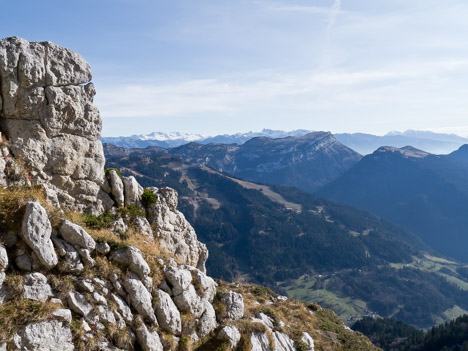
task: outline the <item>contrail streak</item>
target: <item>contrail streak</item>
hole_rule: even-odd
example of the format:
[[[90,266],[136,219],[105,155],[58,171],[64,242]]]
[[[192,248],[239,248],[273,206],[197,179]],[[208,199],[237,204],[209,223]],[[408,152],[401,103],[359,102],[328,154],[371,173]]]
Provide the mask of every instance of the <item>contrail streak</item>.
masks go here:
[[[341,9],[342,1],[343,0],[335,0],[332,6],[330,15],[327,28],[327,31],[331,30],[331,29],[335,23]]]

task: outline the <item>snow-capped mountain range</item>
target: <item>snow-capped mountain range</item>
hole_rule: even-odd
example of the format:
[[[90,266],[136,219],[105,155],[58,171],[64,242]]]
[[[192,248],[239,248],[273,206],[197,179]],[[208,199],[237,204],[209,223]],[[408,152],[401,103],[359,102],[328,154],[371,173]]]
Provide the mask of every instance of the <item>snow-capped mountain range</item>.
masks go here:
[[[408,130],[404,132],[392,131],[383,136],[378,136],[370,134],[358,133],[350,133],[334,134],[335,138],[341,143],[358,152],[364,155],[369,154],[382,146],[402,147],[407,146],[411,146],[435,154],[447,154],[457,149],[464,144],[468,144],[468,139],[454,134],[449,134],[437,133],[426,131]],[[263,129],[262,131],[230,134],[225,134],[213,136],[206,136],[199,134],[180,132],[154,132],[144,135],[135,135],[127,137],[105,137],[101,139],[103,143],[107,143],[127,148],[144,148],[150,146],[157,146],[167,148],[177,147],[192,142],[203,144],[215,143],[222,144],[236,144],[240,145],[253,138],[258,137],[266,137],[274,139],[295,136],[293,137],[302,136],[312,132],[311,130],[300,129],[291,131],[287,131],[267,129]]]
[[[302,136],[312,131],[302,129],[291,131],[284,131],[278,130],[264,129],[259,132],[251,132],[219,135],[215,136],[206,136],[199,134],[180,132],[171,132],[167,133],[161,132],[155,132],[145,135],[134,135],[127,137],[104,137],[100,140],[104,143],[108,143],[127,148],[143,148],[149,146],[157,146],[166,148],[177,147],[192,142],[197,142],[203,144],[215,143],[228,144],[241,144],[255,137],[283,138],[290,136]]]

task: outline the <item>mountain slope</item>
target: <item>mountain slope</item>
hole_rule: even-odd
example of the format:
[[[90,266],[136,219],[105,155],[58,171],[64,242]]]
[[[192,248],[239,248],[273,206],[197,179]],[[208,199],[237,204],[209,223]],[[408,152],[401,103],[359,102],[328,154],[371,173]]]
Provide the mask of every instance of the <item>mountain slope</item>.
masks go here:
[[[468,162],[460,161],[464,148],[449,156],[435,156],[410,147],[398,149],[384,146],[372,154],[365,157],[357,164],[335,181],[321,189],[318,193],[321,196],[369,211],[408,228],[417,234],[429,245],[443,254],[468,262],[468,215]]]
[[[313,192],[325,184],[336,178],[353,165],[362,157],[358,154],[340,143],[329,133],[323,132],[314,132],[301,137],[291,137],[275,139],[263,137],[254,138],[241,145],[212,144],[204,145],[193,143],[187,144],[180,147],[168,150],[169,153],[180,156],[187,161],[208,166],[219,171],[228,173],[246,180],[279,185],[295,186],[305,191]]]
[[[460,290],[460,286],[468,288],[465,277],[460,278],[456,270],[460,265],[449,262],[433,264],[434,258],[427,253],[425,245],[411,232],[364,212],[330,202],[293,188],[257,184],[237,179],[209,168],[187,162],[173,155],[150,155],[147,150],[130,150],[130,154],[123,156],[117,148],[106,148],[109,167],[119,167],[124,174],[132,174],[145,186],[170,186],[176,188],[181,196],[179,206],[196,229],[200,239],[209,246],[210,254],[207,265],[210,274],[230,280],[244,279],[263,283],[297,298],[333,308],[342,318],[357,317],[373,311],[384,316],[399,314],[402,319],[419,326],[430,326],[441,320],[445,320],[444,313],[451,308],[467,309],[468,291]]]
[[[388,319],[375,319],[367,318],[357,322],[352,326],[353,330],[360,331],[371,339],[375,345],[382,348],[386,351],[438,351],[442,350],[463,351],[468,349],[468,315],[465,315],[451,321],[434,327],[424,332],[416,329],[399,321]]]
[[[462,161],[468,162],[468,144],[466,144],[462,146],[457,150],[449,154],[448,156],[455,159]]]

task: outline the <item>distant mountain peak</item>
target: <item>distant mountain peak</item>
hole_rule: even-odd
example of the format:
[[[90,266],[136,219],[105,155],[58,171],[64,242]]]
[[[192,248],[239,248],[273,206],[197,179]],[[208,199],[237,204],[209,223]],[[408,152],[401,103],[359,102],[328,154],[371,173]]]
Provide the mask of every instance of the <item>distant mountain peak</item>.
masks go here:
[[[468,161],[468,144],[464,144],[457,150],[453,152],[449,155],[450,157],[455,158],[461,160]]]
[[[424,158],[432,154],[429,153],[411,146],[407,146],[400,148],[389,146],[384,146],[379,148],[378,148],[375,153],[376,154],[388,152],[396,153],[400,153],[402,155],[407,158]]]
[[[278,144],[286,142],[289,142],[293,140],[300,143],[303,142],[309,142],[315,139],[319,140],[329,138],[336,142],[335,137],[329,132],[317,131],[309,132],[304,135],[300,135],[296,136],[292,135],[281,137],[261,136],[255,137],[245,142],[246,145],[254,144],[260,142],[274,143]]]
[[[154,132],[143,135],[134,135],[127,137],[104,137],[101,139],[103,143],[107,143],[128,148],[144,148],[148,146],[157,146],[167,148],[177,147],[192,142],[197,142],[203,144],[217,143],[220,144],[236,144],[241,145],[247,141],[257,137],[280,138],[284,138],[290,136],[302,136],[312,131],[302,129],[287,131],[268,129],[264,129],[258,132],[240,132],[232,134],[225,134],[213,136],[208,136],[199,134],[183,132]]]

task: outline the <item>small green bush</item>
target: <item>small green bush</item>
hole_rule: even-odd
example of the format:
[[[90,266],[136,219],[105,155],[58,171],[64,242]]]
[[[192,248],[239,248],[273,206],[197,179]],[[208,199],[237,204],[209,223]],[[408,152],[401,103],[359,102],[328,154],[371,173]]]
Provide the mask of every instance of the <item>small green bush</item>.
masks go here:
[[[144,217],[145,215],[145,211],[141,209],[136,205],[133,204],[126,207],[119,208],[118,210],[121,216],[125,218],[129,223],[133,224],[138,217]]]
[[[87,227],[95,229],[101,229],[110,227],[113,222],[114,222],[115,218],[113,214],[107,211],[99,216],[95,216],[89,213],[83,213],[84,221]]]
[[[150,204],[154,204],[157,203],[158,199],[158,195],[149,189],[144,189],[141,199],[141,203],[142,203],[144,207],[148,207]]]

